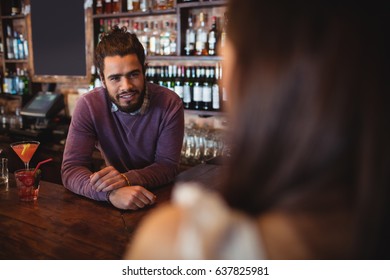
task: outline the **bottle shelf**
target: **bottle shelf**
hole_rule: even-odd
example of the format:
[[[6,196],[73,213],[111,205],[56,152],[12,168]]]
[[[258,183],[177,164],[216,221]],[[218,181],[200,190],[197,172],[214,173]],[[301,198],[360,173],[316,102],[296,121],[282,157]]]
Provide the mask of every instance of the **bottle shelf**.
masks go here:
[[[17,15],[4,15],[0,16],[0,19],[8,20],[23,19],[26,17],[25,15],[21,14]]]
[[[221,56],[166,56],[160,55],[162,56],[147,56],[147,61],[173,61],[177,62],[184,61],[182,62],[189,61],[198,61],[207,62],[205,61],[214,62],[219,62],[223,60]]]
[[[191,114],[192,115],[196,115],[202,118],[206,118],[216,116],[224,116],[227,114],[223,111],[206,111],[190,109],[184,109],[185,113]]]
[[[227,5],[227,1],[225,0],[220,0],[218,1],[205,1],[193,2],[189,2],[177,3],[176,7],[179,8],[199,8],[208,7],[223,6]]]
[[[7,63],[28,63],[28,60],[26,59],[4,59],[4,62]]]
[[[149,16],[166,15],[170,14],[175,15],[176,13],[176,9],[168,9],[164,10],[150,10],[146,12],[138,11],[140,12],[125,12],[106,14],[96,14],[92,16],[95,19],[106,19],[115,18],[134,17],[145,17]]]

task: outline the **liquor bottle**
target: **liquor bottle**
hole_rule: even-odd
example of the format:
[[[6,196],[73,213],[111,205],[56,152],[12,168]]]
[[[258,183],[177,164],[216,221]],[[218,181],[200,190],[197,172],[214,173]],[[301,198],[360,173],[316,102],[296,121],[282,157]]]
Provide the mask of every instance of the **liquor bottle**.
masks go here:
[[[217,28],[217,20],[215,16],[212,19],[212,25],[210,30],[208,34],[208,55],[214,56],[215,54],[216,56],[217,48],[218,33]]]
[[[173,0],[154,0],[154,9],[159,10],[163,10],[170,9],[174,7]]]
[[[185,55],[189,56],[190,55],[194,55],[195,53],[196,34],[196,33],[193,26],[194,25],[193,20],[194,16],[190,14],[188,18],[188,26],[186,30],[185,43]]]
[[[195,80],[193,88],[193,108],[196,110],[201,110],[202,108],[203,88],[201,84],[201,76],[200,71],[201,71],[200,67],[192,68],[196,70],[191,71],[192,77]],[[195,78],[194,76],[195,74]]]
[[[222,82],[223,76],[223,69],[221,64],[218,64],[219,72],[219,81],[221,82],[221,86],[222,104],[222,109],[223,111],[225,107],[226,109],[226,105],[228,101],[228,94],[225,87]]]
[[[29,90],[29,78],[27,69],[24,69],[20,71],[19,88],[20,93],[23,95],[28,95],[30,93]]]
[[[178,94],[178,95],[183,101],[183,95],[184,89],[183,84],[185,75],[184,70],[184,66],[178,66],[177,69],[177,73],[175,79],[174,91]]]
[[[158,83],[160,86],[167,87],[166,79],[167,75],[167,71],[166,66],[160,66],[160,70],[159,74],[160,74]]]
[[[20,0],[12,0],[11,7],[11,15],[16,15],[20,14],[21,10],[21,5]]]
[[[211,67],[207,67],[205,70],[205,77],[203,83],[202,92],[202,96],[203,110],[209,111],[212,110],[212,95],[211,76]]]
[[[222,29],[220,37],[220,45],[221,49],[223,49],[226,43],[226,38],[227,34],[226,33],[227,22],[228,20],[226,12],[224,15],[224,21],[222,25]]]
[[[0,94],[4,93],[3,92],[3,76],[1,70],[0,72]]]
[[[160,35],[160,54],[163,55],[170,55],[170,36],[171,34],[170,29],[170,25],[168,21],[166,21],[164,27],[164,28]]]
[[[160,53],[160,41],[159,26],[157,20],[156,22],[152,22],[152,32],[149,38],[149,49],[150,55],[159,55]]]
[[[14,59],[22,59],[20,58],[19,47],[19,37],[16,31],[14,31],[14,34],[12,40],[14,55]]]
[[[168,76],[166,81],[166,85],[170,90],[174,91],[175,83],[175,78],[174,78],[177,72],[177,66],[175,65],[168,65]]]
[[[149,45],[149,31],[148,22],[146,21],[142,23],[141,24],[139,38],[141,43],[143,46],[145,51],[145,55],[149,54],[148,53]]]
[[[104,12],[107,14],[111,14],[112,12],[112,5],[111,0],[105,0],[104,5]]]
[[[1,56],[4,52],[4,47],[3,42],[1,36],[0,39],[0,54]]]
[[[153,82],[152,80],[153,74],[153,70],[154,66],[147,66],[145,73],[145,77],[148,82]]]
[[[220,91],[218,81],[219,71],[218,67],[212,67],[210,73],[210,79],[212,87],[212,110],[214,110],[218,111],[221,109],[220,102]]]
[[[91,76],[88,89],[90,90],[88,91],[90,91],[95,88],[95,83],[96,69],[95,65],[92,65],[91,68]]]
[[[186,73],[183,89],[183,104],[185,109],[191,109],[192,107],[192,97],[191,99],[192,93],[192,86],[191,75],[191,71],[190,67],[186,67],[185,71]]]
[[[10,128],[17,129],[22,129],[23,127],[23,119],[20,113],[21,110],[20,107],[17,107],[15,110],[15,111],[14,115],[10,116],[9,123],[10,121]]]
[[[170,36],[170,55],[176,55],[177,49],[177,41],[176,43],[177,35],[177,22],[171,22],[170,25],[171,23],[170,31],[171,29]]]
[[[133,0],[127,0],[127,11],[132,12],[133,10]]]
[[[112,13],[120,13],[121,11],[121,5],[120,0],[112,0]]]
[[[24,44],[26,40],[24,39],[22,34],[18,34],[17,41],[18,51],[19,55],[19,59],[25,59],[27,58],[27,54],[25,52]]]
[[[199,15],[199,20],[200,24],[197,30],[196,31],[196,42],[195,47],[196,51],[196,55],[208,55],[207,47],[207,43],[208,39],[207,40],[208,34],[207,30],[206,32],[205,21],[206,16],[202,11]]]
[[[29,55],[28,48],[28,41],[27,39],[23,39],[23,50],[25,58],[25,59],[28,58],[28,53]]]
[[[102,82],[100,78],[99,72],[97,71],[96,71],[94,83],[95,89],[96,87],[100,87],[102,86]]]
[[[148,0],[140,0],[140,10],[143,12],[147,12],[148,10]]]
[[[9,59],[13,59],[15,58],[14,53],[14,47],[12,34],[12,30],[10,25],[7,25],[7,35],[6,40],[7,54],[7,58]]]
[[[2,128],[6,128],[7,126],[8,120],[8,116],[6,115],[5,108],[4,106],[0,106],[0,119],[1,123],[0,124]]]
[[[155,66],[152,68],[153,72],[152,70],[151,80],[152,78],[151,82],[157,84],[158,84],[158,81],[160,73],[160,68],[156,66]]]
[[[95,12],[97,14],[102,14],[103,12],[103,0],[98,0],[96,1]]]
[[[133,12],[136,12],[140,11],[140,0],[132,0]]]

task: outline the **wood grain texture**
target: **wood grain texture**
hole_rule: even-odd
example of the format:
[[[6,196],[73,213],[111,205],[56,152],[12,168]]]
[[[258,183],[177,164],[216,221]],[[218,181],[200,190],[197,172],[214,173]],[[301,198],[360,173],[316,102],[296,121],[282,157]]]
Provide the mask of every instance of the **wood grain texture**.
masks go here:
[[[125,211],[117,209],[105,202],[95,201],[75,194],[65,189],[62,185],[41,181],[39,196],[36,202],[21,202],[18,197],[14,178],[11,173],[8,191],[3,186],[0,190],[0,259],[16,260],[21,259],[26,260],[30,259],[91,260],[102,260],[121,259],[128,243],[129,243],[138,224],[151,210],[157,208],[164,203],[170,200],[172,189],[175,182],[153,190],[157,197],[157,201],[153,206],[135,211]],[[204,164],[187,170],[178,175],[177,181],[196,181],[214,186],[221,167]]]

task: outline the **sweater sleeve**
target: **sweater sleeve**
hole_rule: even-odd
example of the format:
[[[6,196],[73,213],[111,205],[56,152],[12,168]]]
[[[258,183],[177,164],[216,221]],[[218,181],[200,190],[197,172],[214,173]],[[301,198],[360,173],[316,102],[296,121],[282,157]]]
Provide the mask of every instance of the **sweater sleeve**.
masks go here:
[[[92,115],[84,98],[80,98],[74,111],[65,146],[61,171],[63,184],[65,187],[73,192],[90,198],[96,200],[106,200],[106,192],[97,192],[94,190],[89,182],[89,178],[92,173],[92,154],[94,150],[97,139],[93,124]]]

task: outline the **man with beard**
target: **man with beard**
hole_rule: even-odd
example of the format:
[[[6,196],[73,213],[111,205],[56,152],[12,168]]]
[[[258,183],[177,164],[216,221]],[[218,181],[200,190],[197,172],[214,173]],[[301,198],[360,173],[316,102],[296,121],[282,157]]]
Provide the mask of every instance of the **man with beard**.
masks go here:
[[[135,210],[154,203],[156,197],[149,189],[171,182],[177,174],[184,131],[184,113],[181,99],[171,90],[145,81],[145,55],[144,48],[135,35],[115,26],[110,32],[102,35],[95,51],[95,63],[98,69],[103,86],[94,89],[80,98],[73,114],[65,147],[62,168],[62,178],[64,186],[75,193],[97,200],[109,202],[117,208]],[[92,172],[92,154],[95,148],[100,151],[107,166],[96,172]]]

